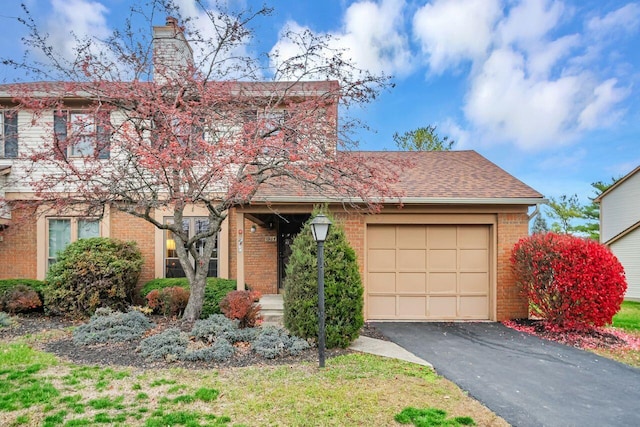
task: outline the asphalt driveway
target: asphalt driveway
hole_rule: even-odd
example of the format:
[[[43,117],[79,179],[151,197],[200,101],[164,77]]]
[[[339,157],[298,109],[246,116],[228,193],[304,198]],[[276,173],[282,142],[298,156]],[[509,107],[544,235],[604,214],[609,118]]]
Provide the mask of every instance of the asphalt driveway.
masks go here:
[[[388,323],[378,322],[373,325],[394,342],[431,363],[439,374],[454,382],[514,426],[640,426],[640,370],[578,349],[551,342],[507,328],[498,323]]]

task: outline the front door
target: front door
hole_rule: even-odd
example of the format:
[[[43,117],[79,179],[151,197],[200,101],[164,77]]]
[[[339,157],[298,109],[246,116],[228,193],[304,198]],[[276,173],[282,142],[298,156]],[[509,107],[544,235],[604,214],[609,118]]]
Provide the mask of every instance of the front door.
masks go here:
[[[284,280],[286,276],[286,267],[292,252],[291,246],[295,237],[300,231],[305,222],[309,219],[310,215],[306,214],[300,215],[286,215],[281,218],[278,224],[278,291],[281,292],[284,290]]]

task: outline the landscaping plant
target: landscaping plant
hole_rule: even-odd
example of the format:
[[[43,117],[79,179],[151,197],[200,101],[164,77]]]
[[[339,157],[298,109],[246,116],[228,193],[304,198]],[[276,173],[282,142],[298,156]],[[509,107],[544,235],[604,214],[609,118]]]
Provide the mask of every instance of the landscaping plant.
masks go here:
[[[358,337],[359,331],[364,324],[363,313],[363,288],[355,252],[348,243],[342,226],[332,218],[333,225],[330,230],[325,245],[325,296],[326,318],[326,348],[346,347]],[[317,245],[312,236],[310,221],[320,212],[315,212],[311,219],[304,224],[303,228],[293,241],[292,252],[287,265],[285,284],[284,305],[284,324],[291,333],[302,338],[317,338],[318,332]]]
[[[189,297],[189,290],[176,286],[159,289],[155,289],[148,293],[146,297],[148,307],[152,308],[157,313],[164,315],[169,315],[176,316],[181,314],[184,310],[187,304]]]
[[[529,300],[532,313],[543,320],[546,329],[562,331],[567,330],[586,330],[611,323],[613,317],[620,308],[627,285],[623,268],[619,261],[605,246],[590,239],[584,239],[569,235],[548,233],[533,235],[522,239],[513,247],[511,261],[516,278],[524,294]]]
[[[204,294],[204,301],[200,318],[205,319],[214,314],[221,314],[220,305],[221,300],[230,292],[237,289],[237,284],[236,280],[211,277],[206,279],[206,284]],[[154,290],[158,290],[170,287],[180,287],[190,292],[189,282],[187,278],[158,278],[145,283],[140,292],[141,296],[145,298],[148,294]]]
[[[70,244],[58,256],[58,261],[51,266],[46,276],[45,309],[50,314],[67,314],[77,316],[92,314],[98,307],[107,307],[117,310],[124,310],[132,301],[134,290],[138,281],[142,265],[142,257],[135,242],[124,242],[115,239],[98,237],[78,240]]]
[[[221,310],[226,317],[233,320],[238,320],[240,328],[254,327],[261,318],[260,312],[261,306],[257,303],[262,295],[257,291],[240,291],[236,290],[229,293],[220,303]]]
[[[4,293],[0,299],[0,310],[4,310],[11,314],[34,311],[42,307],[42,302],[37,292],[29,286],[23,285],[17,285]]]

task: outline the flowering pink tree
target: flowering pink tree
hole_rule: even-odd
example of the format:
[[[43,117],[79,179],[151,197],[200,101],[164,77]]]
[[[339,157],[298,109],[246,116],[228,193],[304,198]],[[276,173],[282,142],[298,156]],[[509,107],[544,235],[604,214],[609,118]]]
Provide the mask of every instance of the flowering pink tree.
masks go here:
[[[40,54],[32,62],[5,61],[31,74],[31,80],[50,81],[54,83],[21,83],[0,88],[6,94],[10,94],[15,110],[29,110],[33,115],[32,125],[49,127],[38,145],[21,149],[20,167],[11,175],[30,186],[36,197],[29,202],[56,210],[72,207],[94,214],[102,212],[106,205],[140,218],[174,234],[177,254],[192,288],[184,318],[198,319],[202,308],[208,263],[215,245],[215,237],[230,208],[249,203],[263,188],[274,185],[314,191],[324,196],[374,209],[384,197],[396,197],[389,186],[394,180],[387,165],[367,163],[359,154],[348,150],[354,145],[350,138],[359,122],[346,116],[351,107],[371,102],[389,80],[355,68],[323,39],[307,34],[288,34],[291,43],[296,45],[300,54],[291,58],[268,57],[268,65],[239,53],[252,37],[251,22],[269,14],[271,10],[207,11],[208,30],[203,30],[202,17],[198,22],[198,31],[191,17],[181,17],[172,2],[151,0],[145,8],[133,10],[124,28],[105,40],[78,39],[75,57],[65,60],[48,41],[28,14],[25,22],[32,34],[26,43]],[[190,237],[182,228],[184,209],[193,204],[206,207],[209,227]],[[133,23],[150,23],[153,16],[173,16],[150,38]],[[167,209],[174,217],[167,223],[158,221],[154,215],[156,209]],[[196,251],[197,242],[205,246]]]

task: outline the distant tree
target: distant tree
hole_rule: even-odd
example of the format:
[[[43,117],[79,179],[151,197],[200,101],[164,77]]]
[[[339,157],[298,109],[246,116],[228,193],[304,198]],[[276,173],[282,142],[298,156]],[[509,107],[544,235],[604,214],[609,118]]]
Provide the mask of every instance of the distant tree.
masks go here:
[[[448,136],[441,138],[436,132],[436,126],[430,125],[426,127],[422,127],[406,132],[401,135],[396,132],[393,136],[394,141],[399,149],[405,151],[450,151],[455,143],[454,139],[450,141]]]
[[[600,206],[594,200],[614,184],[618,179],[612,177],[611,182],[606,183],[602,181],[595,182],[591,184],[595,193],[594,197],[590,198],[591,203],[582,207],[582,215],[585,220],[585,223],[575,227],[575,230],[586,235],[593,240],[599,241],[600,236],[599,232],[600,218]]]
[[[533,233],[531,234],[536,234],[545,233],[549,231],[549,227],[546,220],[543,215],[541,211],[536,217],[533,224],[531,232]]]
[[[571,223],[575,220],[583,218],[582,206],[580,205],[577,194],[570,196],[562,195],[557,198],[550,198],[548,205],[550,209],[548,213],[551,218],[555,220],[551,226],[551,230],[557,233],[570,234],[577,231],[575,226]]]

